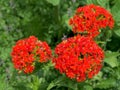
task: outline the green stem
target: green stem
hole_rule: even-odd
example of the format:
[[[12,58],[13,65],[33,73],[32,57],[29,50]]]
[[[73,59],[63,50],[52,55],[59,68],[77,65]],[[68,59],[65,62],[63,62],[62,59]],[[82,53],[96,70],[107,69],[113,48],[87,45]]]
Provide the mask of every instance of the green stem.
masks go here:
[[[55,18],[56,16],[55,20],[58,25],[59,22],[59,5],[55,7]]]
[[[73,90],[78,90],[78,84],[76,82],[75,87],[75,89]]]

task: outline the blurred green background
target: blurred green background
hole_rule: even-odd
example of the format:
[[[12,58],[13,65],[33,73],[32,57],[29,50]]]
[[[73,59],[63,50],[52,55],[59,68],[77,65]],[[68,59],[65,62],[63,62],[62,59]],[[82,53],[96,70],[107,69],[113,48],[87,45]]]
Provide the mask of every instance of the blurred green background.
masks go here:
[[[19,75],[14,68],[12,63],[10,54],[13,46],[17,40],[28,37],[31,35],[34,35],[40,39],[45,41],[50,45],[52,49],[60,42],[64,39],[64,38],[73,36],[73,34],[69,25],[68,26],[68,21],[70,17],[74,14],[76,8],[79,7],[89,4],[94,4],[99,5],[105,8],[112,13],[113,16],[115,21],[115,25],[113,29],[109,31],[109,28],[103,29],[100,35],[95,39],[98,44],[104,49],[105,53],[104,65],[102,69],[99,74],[92,79],[87,81],[83,84],[82,83],[78,83],[78,87],[81,87],[77,90],[120,90],[120,0],[0,0],[0,90],[75,90],[75,83],[69,80],[64,80],[64,77],[58,77],[60,76],[58,72],[53,69],[49,64],[45,66],[44,66],[43,70],[45,70],[44,73],[41,69],[36,75]],[[63,80],[62,82],[60,81]]]

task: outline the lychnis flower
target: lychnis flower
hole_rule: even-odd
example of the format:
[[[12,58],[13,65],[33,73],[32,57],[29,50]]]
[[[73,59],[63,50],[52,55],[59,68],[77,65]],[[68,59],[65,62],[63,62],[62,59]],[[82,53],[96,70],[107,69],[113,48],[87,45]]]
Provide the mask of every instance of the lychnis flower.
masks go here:
[[[24,71],[22,72],[26,73],[32,73],[35,67],[36,62],[39,63],[47,62],[51,57],[51,50],[47,43],[45,42],[43,42],[39,40],[34,36],[31,36],[28,38],[17,41],[15,46],[13,47],[11,55],[12,57],[12,61],[14,65],[15,68],[20,72]]]
[[[56,46],[55,51],[56,56],[53,60],[54,65],[55,63],[55,68],[61,72],[59,73],[65,73],[67,77],[71,78],[72,79],[76,79],[78,82],[86,80],[87,78],[91,78],[99,72],[102,66],[104,56],[104,52],[103,51],[93,40],[88,37],[78,35],[73,37],[72,37],[62,41],[61,43]]]

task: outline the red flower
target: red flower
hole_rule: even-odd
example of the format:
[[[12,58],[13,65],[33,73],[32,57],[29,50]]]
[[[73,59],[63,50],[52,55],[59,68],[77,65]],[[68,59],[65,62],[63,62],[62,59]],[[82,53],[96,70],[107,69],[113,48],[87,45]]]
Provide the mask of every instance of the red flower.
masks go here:
[[[99,33],[99,29],[104,28],[108,27],[107,26],[111,28],[112,29],[114,25],[114,21],[112,15],[107,10],[102,7],[91,4],[92,5],[82,6],[84,7],[79,7],[76,11],[75,15],[69,20],[69,23],[72,27],[73,32],[76,33],[80,33],[87,34],[89,36],[93,37],[97,36],[100,32]]]
[[[55,68],[59,70],[61,73],[65,73],[67,77],[71,78],[72,79],[76,79],[78,82],[83,81],[87,78],[91,78],[99,72],[102,66],[103,59],[104,57],[104,53],[102,49],[91,39],[88,37],[86,37],[78,35],[77,36],[69,38],[68,39],[63,41],[59,44],[56,46],[55,51],[56,56],[53,60],[54,65],[55,63]]]
[[[21,40],[17,41],[15,46],[14,46],[11,54],[12,58],[12,62],[13,62],[15,68],[20,71],[24,71],[24,73],[32,73],[35,67],[35,62],[37,61],[41,63],[46,62],[51,58],[51,50],[47,43],[45,42],[40,41],[34,36],[29,36],[31,37]]]

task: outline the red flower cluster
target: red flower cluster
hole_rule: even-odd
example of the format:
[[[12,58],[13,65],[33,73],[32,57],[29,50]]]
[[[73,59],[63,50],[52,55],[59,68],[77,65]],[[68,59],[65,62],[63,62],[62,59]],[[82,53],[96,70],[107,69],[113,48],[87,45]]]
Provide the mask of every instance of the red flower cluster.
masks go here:
[[[34,36],[29,36],[31,37],[21,40],[17,41],[16,45],[14,46],[11,54],[13,63],[15,68],[20,71],[23,71],[25,73],[32,73],[35,67],[35,62],[37,61],[41,63],[43,62],[47,62],[51,57],[51,50],[47,43],[45,42],[40,41]]]
[[[53,60],[54,65],[55,63],[55,68],[59,70],[61,73],[65,73],[67,77],[71,78],[72,79],[76,79],[78,82],[86,80],[86,78],[91,78],[99,72],[102,66],[102,65],[104,54],[103,50],[91,39],[88,37],[78,35],[67,39],[63,41],[59,44],[57,46],[55,49],[55,52],[56,56]]]
[[[104,53],[102,49],[97,45],[93,39],[95,37],[100,33],[99,30],[99,29],[108,27],[113,28],[114,22],[114,21],[111,14],[106,10],[103,8],[102,7],[91,4],[77,9],[75,15],[71,18],[69,22],[72,27],[72,29],[74,33],[78,33],[79,34],[75,36],[62,41],[61,43],[56,46],[55,50],[55,54],[56,56],[52,60],[54,64],[56,69],[60,71],[61,73],[65,73],[67,77],[71,78],[72,79],[76,79],[78,82],[86,80],[87,78],[91,78],[97,74],[100,70],[102,66],[104,55]],[[13,48],[11,55],[12,55],[12,59],[14,66],[17,70],[22,71],[25,73],[32,73],[35,67],[36,62],[40,62],[41,63],[46,62],[50,59],[52,55],[51,50],[47,43],[39,40],[34,36],[29,36],[31,37],[21,40],[19,40]]]
[[[97,6],[93,4],[85,6],[82,7],[79,7],[76,11],[75,15],[70,19],[69,23],[72,27],[73,32],[76,33],[84,33],[88,35],[89,36],[94,37],[98,35],[99,33],[99,29],[108,27],[113,28],[114,22],[112,15],[105,9],[99,6]]]

